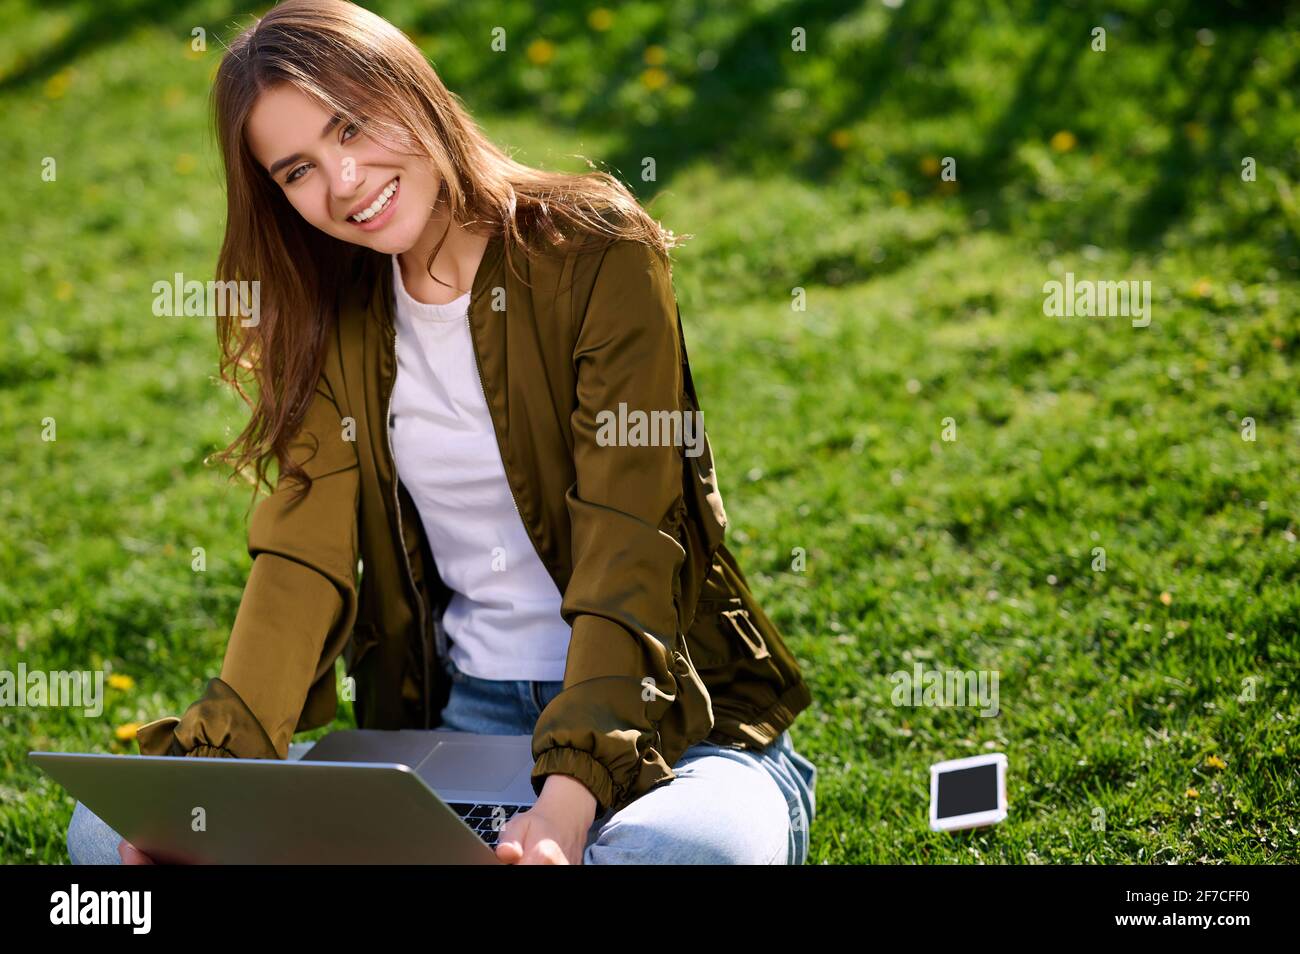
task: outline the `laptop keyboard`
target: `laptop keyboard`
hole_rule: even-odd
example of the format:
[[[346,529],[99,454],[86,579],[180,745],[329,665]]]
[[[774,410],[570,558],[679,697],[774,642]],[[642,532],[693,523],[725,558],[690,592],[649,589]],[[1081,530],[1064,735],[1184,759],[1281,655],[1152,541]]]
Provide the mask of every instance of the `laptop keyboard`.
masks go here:
[[[527,806],[448,802],[449,807],[489,846],[495,847],[500,829],[516,813],[522,810]]]

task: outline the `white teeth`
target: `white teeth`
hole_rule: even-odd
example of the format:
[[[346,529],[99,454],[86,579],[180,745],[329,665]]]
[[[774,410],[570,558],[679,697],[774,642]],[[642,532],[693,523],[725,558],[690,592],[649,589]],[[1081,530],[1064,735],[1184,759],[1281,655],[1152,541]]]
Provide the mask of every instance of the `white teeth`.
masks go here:
[[[379,195],[371,206],[360,212],[349,217],[353,222],[362,223],[372,218],[384,209],[397,189],[397,180],[393,179]]]

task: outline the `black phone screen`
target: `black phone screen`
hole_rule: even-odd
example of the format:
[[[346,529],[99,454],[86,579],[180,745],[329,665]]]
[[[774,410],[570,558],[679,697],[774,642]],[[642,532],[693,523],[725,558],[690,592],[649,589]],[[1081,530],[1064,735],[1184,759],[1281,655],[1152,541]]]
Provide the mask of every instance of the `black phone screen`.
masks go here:
[[[999,802],[997,774],[998,765],[991,763],[973,767],[940,773],[938,777],[938,803],[935,814],[940,819],[997,810]]]

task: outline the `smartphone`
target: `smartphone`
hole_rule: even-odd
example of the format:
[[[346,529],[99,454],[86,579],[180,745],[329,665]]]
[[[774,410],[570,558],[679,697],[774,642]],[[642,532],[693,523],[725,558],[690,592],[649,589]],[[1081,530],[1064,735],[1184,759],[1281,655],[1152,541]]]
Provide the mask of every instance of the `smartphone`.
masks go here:
[[[930,826],[934,831],[951,831],[995,824],[1007,818],[1006,776],[1007,757],[1002,752],[982,755],[934,763],[931,767]]]

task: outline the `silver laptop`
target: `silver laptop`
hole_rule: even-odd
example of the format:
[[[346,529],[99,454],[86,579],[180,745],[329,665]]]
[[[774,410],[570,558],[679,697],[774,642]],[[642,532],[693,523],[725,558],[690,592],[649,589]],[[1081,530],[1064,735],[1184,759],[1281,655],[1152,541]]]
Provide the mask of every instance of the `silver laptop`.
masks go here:
[[[132,844],[160,863],[403,864],[500,864],[493,847],[504,821],[537,801],[530,782],[532,768],[531,735],[484,735],[444,730],[353,730],[328,733],[298,760],[213,758],[31,752],[28,757]]]

